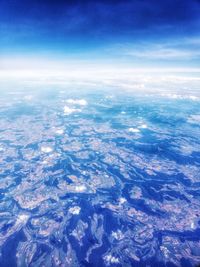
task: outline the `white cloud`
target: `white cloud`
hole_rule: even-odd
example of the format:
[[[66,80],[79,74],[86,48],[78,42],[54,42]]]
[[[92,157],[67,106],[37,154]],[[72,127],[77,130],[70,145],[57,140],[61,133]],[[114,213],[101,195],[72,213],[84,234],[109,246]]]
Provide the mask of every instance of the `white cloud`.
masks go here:
[[[195,49],[195,50],[187,48],[177,47],[171,47],[167,45],[163,44],[164,45],[156,45],[137,48],[126,48],[121,52],[125,55],[149,60],[149,59],[156,60],[182,60],[184,61],[190,59],[196,59],[200,57],[200,50]]]
[[[197,36],[196,38],[185,38],[173,40],[168,40],[160,42],[142,42],[138,44],[132,43],[114,45],[113,49],[113,53],[115,53],[122,56],[126,56],[145,60],[182,60],[182,61],[190,59],[191,60],[196,59],[200,57],[200,37]]]
[[[3,88],[4,83],[6,88],[13,87],[13,84],[27,88],[27,91],[31,86],[52,85],[61,86],[62,90],[69,87],[67,86],[75,85],[84,90],[87,88],[114,88],[117,90],[127,90],[131,92],[143,92],[147,93],[158,92],[164,93],[170,90],[175,94],[179,95],[181,93],[185,92],[187,96],[194,96],[199,98],[199,94],[200,80],[200,69],[196,68],[184,67],[180,68],[162,67],[157,66],[156,68],[145,68],[143,67],[137,68],[127,64],[126,66],[122,64],[104,64],[97,61],[84,63],[86,62],[73,62],[73,64],[65,60],[58,61],[50,60],[38,59],[34,58],[33,65],[31,59],[23,60],[19,59],[20,68],[16,68],[18,64],[15,60],[14,68],[11,60],[7,62],[7,68],[3,69],[0,68],[0,82]],[[69,99],[64,103],[63,111],[66,116],[77,112],[81,112],[81,108],[87,105],[86,99]],[[159,48],[153,52],[147,51],[143,56],[147,57],[153,54],[157,53],[157,57],[163,57],[167,55],[173,57],[178,55],[174,50],[166,49],[166,50],[160,46],[156,46]],[[184,55],[184,52],[179,53],[179,57]],[[142,57],[141,52],[137,51],[138,55]]]
[[[154,48],[147,50],[142,50],[140,51],[136,50],[131,51],[127,51],[127,55],[145,59],[160,59],[165,60],[178,59],[182,59],[182,60],[195,58],[200,56],[200,52],[198,51],[191,51],[178,49],[172,48],[168,48],[162,47],[164,48]]]

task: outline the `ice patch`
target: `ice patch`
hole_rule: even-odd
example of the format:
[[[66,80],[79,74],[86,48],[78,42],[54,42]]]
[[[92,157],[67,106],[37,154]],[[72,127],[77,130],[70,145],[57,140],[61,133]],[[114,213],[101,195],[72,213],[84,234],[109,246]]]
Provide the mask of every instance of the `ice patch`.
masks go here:
[[[87,101],[83,99],[78,99],[80,100],[76,99],[69,99],[65,101],[68,103],[77,105],[86,106],[87,105]]]
[[[80,109],[76,109],[68,107],[69,106],[64,106],[63,110],[64,108],[64,113],[65,115],[69,115],[76,112],[81,112],[81,110]]]
[[[42,146],[41,148],[41,152],[45,153],[49,153],[53,151],[54,150],[50,147],[46,146]]]
[[[128,131],[132,133],[139,133],[141,131],[139,129],[135,128],[129,128]]]
[[[70,213],[74,215],[78,215],[80,212],[81,208],[78,206],[73,206],[75,207],[71,207],[69,210],[69,214]]]

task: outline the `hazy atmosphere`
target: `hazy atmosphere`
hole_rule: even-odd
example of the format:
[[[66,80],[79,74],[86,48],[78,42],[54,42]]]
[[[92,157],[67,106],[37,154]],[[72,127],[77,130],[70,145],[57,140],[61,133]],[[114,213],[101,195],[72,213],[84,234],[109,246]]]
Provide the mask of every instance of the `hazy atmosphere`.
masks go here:
[[[101,0],[97,1],[87,0],[0,0],[0,267],[156,267],[195,267],[200,265],[200,0]]]

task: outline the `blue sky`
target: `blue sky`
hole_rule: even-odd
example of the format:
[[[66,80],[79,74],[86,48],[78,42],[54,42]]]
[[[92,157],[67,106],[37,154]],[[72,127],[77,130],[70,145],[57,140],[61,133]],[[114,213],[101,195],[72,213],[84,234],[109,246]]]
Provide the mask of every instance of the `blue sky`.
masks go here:
[[[133,66],[140,66],[195,67],[200,67],[200,0],[131,0],[103,0],[99,1],[85,0],[63,1],[65,0],[0,0],[0,56],[5,58],[8,57],[29,57],[31,56],[63,59],[68,58],[77,60],[113,62]]]

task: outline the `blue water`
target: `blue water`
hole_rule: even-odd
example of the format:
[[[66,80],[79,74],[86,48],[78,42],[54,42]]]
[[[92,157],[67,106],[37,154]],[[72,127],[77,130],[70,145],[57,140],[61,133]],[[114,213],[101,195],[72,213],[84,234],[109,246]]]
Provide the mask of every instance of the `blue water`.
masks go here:
[[[182,95],[134,93],[105,88],[101,90],[95,90],[84,88],[58,88],[13,88],[3,90],[0,95],[0,266],[63,266],[171,266],[197,266],[200,262],[200,98]]]

